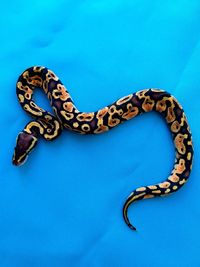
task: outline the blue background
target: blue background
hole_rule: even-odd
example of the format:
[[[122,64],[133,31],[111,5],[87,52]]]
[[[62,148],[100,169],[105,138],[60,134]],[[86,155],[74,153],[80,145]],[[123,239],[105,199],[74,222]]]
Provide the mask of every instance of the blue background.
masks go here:
[[[200,189],[199,156],[200,136],[199,132],[200,114],[199,108],[200,60],[200,2],[196,0],[143,1],[133,0],[103,0],[68,1],[54,0],[42,1],[38,0],[32,1],[19,0],[1,3],[0,70],[1,83],[0,98],[0,223],[0,267],[49,266],[97,267],[152,266],[199,266],[200,234],[199,229],[200,209],[199,193]],[[170,134],[164,121],[154,112],[136,118],[104,134],[96,136],[83,136],[66,131],[58,139],[51,143],[41,140],[25,165],[21,167],[12,167],[11,160],[15,139],[18,133],[30,119],[17,102],[15,91],[16,80],[21,72],[33,65],[43,65],[49,67],[58,75],[69,90],[79,110],[86,111],[94,111],[107,105],[123,96],[141,89],[152,87],[162,88],[172,93],[183,105],[192,130],[195,149],[194,169],[188,182],[180,191],[169,197],[138,202],[130,207],[129,216],[139,232],[132,232],[125,224],[122,217],[122,206],[129,193],[138,186],[148,185],[164,180],[171,170],[174,159],[174,149]],[[47,100],[43,94],[37,90],[36,99],[41,106],[51,110]]]

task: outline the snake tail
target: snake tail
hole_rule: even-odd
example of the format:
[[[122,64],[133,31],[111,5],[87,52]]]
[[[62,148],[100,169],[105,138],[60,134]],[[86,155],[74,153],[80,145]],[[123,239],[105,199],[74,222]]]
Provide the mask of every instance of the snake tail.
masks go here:
[[[128,218],[128,208],[133,202],[144,199],[167,195],[178,190],[185,184],[189,177],[192,168],[193,150],[192,137],[188,122],[182,107],[176,98],[166,91],[154,88],[145,89],[128,95],[121,98],[107,106],[94,112],[81,112],[76,108],[68,91],[54,72],[45,67],[39,66],[34,66],[24,71],[18,78],[16,91],[19,102],[22,107],[33,119],[24,128],[22,132],[18,135],[13,157],[13,164],[18,166],[24,163],[29,154],[36,145],[39,138],[42,137],[46,140],[53,140],[59,136],[64,128],[71,131],[82,134],[99,134],[108,131],[117,126],[141,114],[153,111],[159,113],[165,120],[171,133],[175,149],[175,162],[171,173],[166,180],[157,184],[138,188],[131,193],[125,203],[123,209],[123,216],[126,223],[132,230],[137,230],[130,222]],[[45,93],[53,110],[53,114],[38,106],[35,102],[33,97],[33,93],[36,88],[41,88]]]

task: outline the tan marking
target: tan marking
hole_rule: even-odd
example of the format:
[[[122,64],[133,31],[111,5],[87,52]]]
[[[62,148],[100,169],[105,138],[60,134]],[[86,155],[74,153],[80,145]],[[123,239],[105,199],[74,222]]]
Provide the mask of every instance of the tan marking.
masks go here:
[[[169,97],[163,97],[161,100],[157,101],[156,106],[156,111],[161,112],[165,111],[167,107],[166,102],[166,100],[169,100]]]
[[[29,84],[30,84],[36,87],[42,87],[43,83],[43,81],[41,77],[37,75],[36,75],[32,77],[29,77],[27,81],[28,83]]]
[[[44,131],[45,130],[41,127],[40,123],[37,122],[37,121],[33,121],[29,123],[24,129],[24,131],[30,134],[32,134],[31,128],[33,127],[37,127],[38,128],[41,135],[43,135]]]
[[[69,112],[72,112],[73,110],[74,104],[73,106],[72,102],[64,102],[63,105],[63,109]]]
[[[88,113],[83,113],[85,112],[78,114],[77,116],[77,120],[78,120],[82,122],[83,120],[83,122],[86,121],[91,121],[94,117],[94,112]]]
[[[181,126],[183,126],[186,121],[188,131],[191,131],[189,129],[189,125],[188,125],[186,117],[184,113],[183,114],[181,118]]]
[[[65,90],[65,87],[59,84],[57,86],[58,89],[54,89],[52,92],[52,98],[57,99],[61,99],[59,100],[65,101],[69,99],[70,97],[69,93]]]
[[[26,92],[24,95],[27,100],[30,100],[32,95],[32,94]]]
[[[131,203],[132,202],[141,197],[145,195],[146,193],[145,192],[140,194],[133,196]]]
[[[146,195],[145,195],[143,199],[153,198],[154,196],[155,195],[148,194]]]
[[[47,96],[52,106],[52,96],[50,92],[47,93],[46,91],[47,95]]]
[[[44,134],[44,138],[47,140],[50,140],[54,138],[58,135],[58,131],[60,130],[60,125],[58,121],[56,119],[54,122],[54,127],[55,125],[54,131],[52,135],[46,134]]]
[[[165,190],[165,194],[167,194],[172,190],[168,188],[168,189]]]
[[[30,103],[29,103],[31,107],[35,108],[39,110],[42,110],[34,103],[36,102],[30,101]]]
[[[24,71],[22,75],[24,79],[27,79],[29,76],[29,71]]]
[[[188,132],[190,132],[190,128],[188,124],[187,124],[187,128]],[[187,123],[187,119],[186,122]]]
[[[89,132],[90,130],[90,126],[87,124],[83,124],[81,127],[81,129],[85,132]]]
[[[43,113],[42,112],[43,110],[38,107],[38,109],[37,107],[38,111],[31,109],[29,105],[27,104],[25,104],[23,108],[25,108],[23,109],[31,113],[36,116],[42,116]]]
[[[40,71],[46,68],[42,66],[34,66],[33,69],[34,72],[42,72]]]
[[[169,107],[167,111],[167,115],[166,119],[168,123],[170,123],[174,121],[176,117],[175,118],[174,108],[173,110],[174,106],[174,105],[170,107]]]
[[[43,83],[43,89],[46,94],[48,94],[48,95],[49,100],[51,96],[52,99],[51,94],[50,92],[48,92],[49,87],[48,89],[48,84],[47,80],[44,80]]]
[[[123,110],[121,109],[117,110],[116,109],[116,113],[121,116],[123,114]]]
[[[185,160],[181,158],[180,158],[178,163],[176,164],[175,165],[173,173],[175,173],[179,174],[184,173],[182,172],[186,169],[185,164]]]
[[[120,119],[114,118],[112,116],[117,113],[118,114],[121,110],[122,109],[118,110],[117,109],[115,105],[111,105],[108,111],[108,112],[110,115],[108,119],[108,126],[113,127],[119,124],[120,123]]]
[[[136,95],[137,95],[139,99],[145,98],[146,97],[145,94],[148,90],[149,92],[149,89],[144,89],[146,90],[141,90],[137,92],[136,91]]]
[[[146,112],[148,112],[152,110],[154,106],[154,102],[155,104],[154,100],[151,99],[150,96],[146,96],[144,101],[142,105],[143,110]]]
[[[152,193],[161,194],[161,190],[153,190]]]
[[[140,192],[141,191],[145,191],[146,189],[146,187],[142,187],[138,188],[135,190]]]
[[[161,188],[168,188],[170,185],[170,183],[166,181],[157,185]]]
[[[166,92],[163,90],[155,88],[151,88],[151,91],[154,92]]]
[[[74,122],[73,125],[73,127],[77,128],[79,126],[78,122]]]
[[[178,183],[181,185],[185,183],[186,181],[187,180],[183,179]]]
[[[192,141],[190,139],[187,143],[187,144],[192,146]]]
[[[138,108],[133,106],[130,104],[128,104],[127,107],[128,111],[123,114],[122,117],[123,118],[127,120],[128,120],[138,115],[139,111],[139,110]]]
[[[17,84],[17,88],[20,90],[25,92],[26,93],[32,94],[33,92],[33,90],[27,85],[23,86],[21,82],[18,82]]]
[[[60,111],[61,114],[67,121],[72,119],[74,116],[74,114],[69,112],[67,112],[63,110]]]
[[[18,94],[19,102],[22,103],[24,102],[24,96],[22,94]]]
[[[187,156],[187,160],[191,160],[192,155],[191,152],[188,152]]]
[[[101,133],[102,133],[109,130],[109,127],[104,125],[102,125],[98,126],[98,127],[95,131],[94,129],[94,133],[98,134]]]
[[[148,186],[149,189],[154,189],[152,190],[157,189],[157,186],[153,185],[152,185]]]
[[[121,105],[129,101],[133,96],[133,94],[129,94],[131,95],[125,96],[119,99],[116,103],[117,105]]]
[[[107,107],[104,108],[98,111],[96,116],[98,120],[99,119],[102,119],[108,112],[109,108]]]
[[[109,130],[108,126],[103,125],[103,120],[104,116],[108,113],[109,108],[107,107],[104,108],[98,111],[96,116],[98,120],[97,123],[98,128],[95,131],[94,129],[94,133],[98,134]]]
[[[186,134],[182,135],[184,134],[178,133],[180,134],[177,134],[174,140],[175,147],[176,147],[179,153],[183,155],[184,153],[185,155],[186,149],[186,148],[184,144],[184,140],[189,136]]]
[[[175,187],[174,185],[172,189],[174,190],[178,189],[178,186],[175,185]]]
[[[171,177],[170,175],[168,179],[173,182],[178,182],[179,181],[179,177],[175,174],[172,174]]]
[[[108,113],[113,115],[113,114],[117,113],[117,107],[115,105],[111,105],[108,111]]]
[[[129,195],[128,200],[129,201],[127,201],[125,206],[124,209],[124,214],[126,218],[126,213],[128,206],[140,197],[144,196],[145,194],[145,192],[138,195],[134,195],[133,192]]]
[[[111,127],[113,127],[119,124],[120,122],[120,120],[116,118],[114,119],[110,116],[108,119],[108,125]]]
[[[63,109],[69,112],[72,112],[73,110],[74,104],[73,106],[72,102],[64,102],[63,105]]]
[[[44,116],[46,117],[45,118],[47,121],[52,120],[52,116],[48,114]]]
[[[42,78],[38,75],[36,75],[31,77],[30,78],[29,73],[30,72],[26,71],[22,74],[23,78],[27,81],[27,83],[32,85],[36,87],[42,87],[43,82]]]
[[[48,74],[47,72],[46,77],[47,82],[48,82],[52,79],[56,81],[60,80],[59,79],[51,70],[48,70]]]
[[[175,120],[172,124],[171,127],[171,131],[176,133],[180,130],[181,126],[178,121]]]
[[[166,96],[164,97],[156,103],[156,109],[158,112],[162,112],[166,110],[167,106],[166,102],[167,100],[171,102],[171,107],[174,108],[173,97],[168,97]]]

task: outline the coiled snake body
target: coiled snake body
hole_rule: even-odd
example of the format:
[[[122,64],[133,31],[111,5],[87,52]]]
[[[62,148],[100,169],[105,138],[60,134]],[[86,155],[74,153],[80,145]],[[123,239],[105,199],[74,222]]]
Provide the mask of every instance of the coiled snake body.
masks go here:
[[[79,111],[75,106],[67,90],[57,76],[47,68],[35,66],[24,71],[20,76],[17,82],[17,93],[18,99],[23,109],[35,119],[27,124],[22,132],[19,133],[13,157],[13,164],[20,165],[25,162],[28,155],[37,143],[38,137],[41,136],[47,140],[52,140],[59,136],[63,128],[68,129],[83,134],[98,134],[109,130],[123,122],[143,113],[153,111],[160,113],[167,123],[171,132],[174,141],[176,157],[174,167],[170,175],[166,180],[155,185],[141,187],[136,189],[130,194],[123,207],[123,216],[127,224],[130,228],[135,230],[135,228],[129,221],[127,215],[127,211],[130,204],[135,201],[159,196],[163,196],[176,191],[184,185],[190,174],[192,166],[193,152],[193,147],[191,137],[191,133],[185,115],[181,106],[173,96],[163,90],[155,89],[146,89],[124,97],[98,111],[88,113]],[[37,106],[33,99],[33,92],[36,87],[42,88],[46,94],[54,111],[55,116],[48,112]]]

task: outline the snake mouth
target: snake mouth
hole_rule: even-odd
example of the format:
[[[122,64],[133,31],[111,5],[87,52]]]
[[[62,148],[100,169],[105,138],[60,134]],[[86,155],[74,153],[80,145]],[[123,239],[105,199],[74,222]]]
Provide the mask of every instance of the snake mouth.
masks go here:
[[[12,160],[13,165],[17,166],[21,166],[27,161],[28,155],[25,156],[19,160],[18,158],[17,160],[15,153],[14,154]]]
[[[13,165],[18,166],[20,166],[22,164],[15,159],[12,159],[12,161]]]

